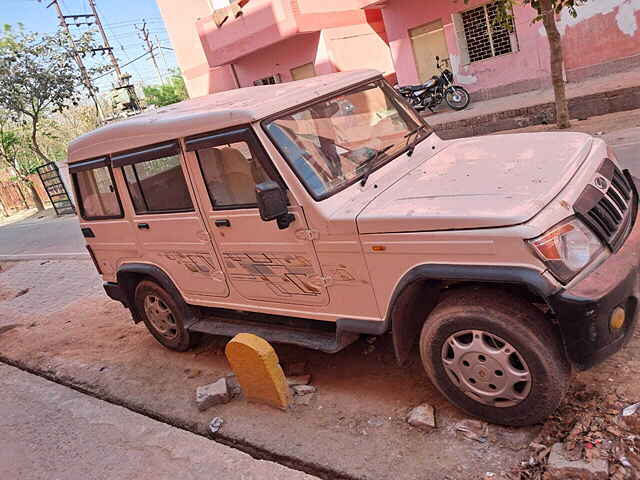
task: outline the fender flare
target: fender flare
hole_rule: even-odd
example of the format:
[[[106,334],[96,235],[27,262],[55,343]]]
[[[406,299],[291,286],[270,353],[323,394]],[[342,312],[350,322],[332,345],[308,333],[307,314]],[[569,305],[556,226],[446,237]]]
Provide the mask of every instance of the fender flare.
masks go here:
[[[514,285],[524,287],[546,301],[560,289],[538,271],[528,267],[512,266],[431,264],[425,264],[414,267],[403,275],[397,284],[391,297],[384,322],[383,333],[391,328],[396,358],[399,364],[403,364],[408,358],[425,318],[437,304],[442,282],[457,281],[484,283],[492,283],[498,285]],[[425,301],[415,305],[410,303],[416,293],[426,287],[429,291],[425,297]]]
[[[197,320],[194,310],[185,302],[181,294],[167,273],[159,267],[155,265],[143,263],[124,263],[118,268],[116,276],[118,284],[122,290],[135,323],[139,323],[142,319],[136,308],[134,295],[137,282],[136,276],[142,276],[150,279],[156,282],[172,296],[185,315],[188,320],[185,326],[188,327]]]

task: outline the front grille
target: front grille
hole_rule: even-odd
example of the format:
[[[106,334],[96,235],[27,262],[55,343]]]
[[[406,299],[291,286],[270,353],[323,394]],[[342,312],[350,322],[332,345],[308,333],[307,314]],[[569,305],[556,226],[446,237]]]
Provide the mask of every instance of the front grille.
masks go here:
[[[614,251],[618,250],[623,243],[631,229],[634,219],[637,201],[637,195],[627,172],[621,172],[611,160],[605,159],[598,172],[598,177],[594,182],[598,186],[588,185],[574,205],[574,209],[579,217],[594,230],[599,237]],[[603,185],[598,185],[599,181]]]

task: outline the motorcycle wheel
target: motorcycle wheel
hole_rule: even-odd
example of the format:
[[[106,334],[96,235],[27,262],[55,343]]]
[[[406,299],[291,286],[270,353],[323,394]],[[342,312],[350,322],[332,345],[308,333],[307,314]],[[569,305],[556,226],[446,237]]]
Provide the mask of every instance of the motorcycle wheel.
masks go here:
[[[469,105],[470,101],[470,96],[468,92],[462,87],[458,86],[454,86],[449,88],[446,92],[445,96],[445,100],[449,107],[455,110],[463,110]]]

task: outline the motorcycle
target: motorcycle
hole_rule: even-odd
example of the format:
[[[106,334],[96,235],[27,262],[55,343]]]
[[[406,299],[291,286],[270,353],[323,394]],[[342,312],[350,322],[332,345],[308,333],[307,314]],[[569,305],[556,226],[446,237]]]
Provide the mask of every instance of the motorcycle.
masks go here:
[[[405,97],[416,110],[421,111],[427,108],[434,113],[434,108],[441,104],[443,100],[454,110],[463,110],[470,104],[470,96],[466,89],[460,86],[453,84],[454,77],[452,72],[448,69],[441,66],[440,62],[440,58],[436,55],[436,67],[441,71],[440,75],[435,75],[429,80],[424,83],[419,85],[397,86],[395,87],[402,96]]]

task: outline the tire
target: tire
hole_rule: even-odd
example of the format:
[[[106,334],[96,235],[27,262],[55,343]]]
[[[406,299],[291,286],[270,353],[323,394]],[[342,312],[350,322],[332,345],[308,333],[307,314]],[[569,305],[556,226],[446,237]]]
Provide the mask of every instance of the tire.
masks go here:
[[[136,287],[134,296],[135,306],[147,328],[157,341],[168,349],[183,352],[196,345],[198,339],[197,335],[188,331],[184,326],[189,317],[190,311],[189,307],[183,302],[176,301],[172,295],[156,283],[150,280],[142,280]]]
[[[523,426],[541,422],[556,410],[565,394],[571,375],[571,369],[558,336],[550,323],[538,309],[526,302],[505,292],[486,288],[476,288],[453,292],[437,305],[424,323],[420,338],[420,353],[424,368],[430,380],[449,401],[466,412],[492,423],[513,426]]]
[[[455,110],[461,110],[466,109],[470,102],[470,96],[466,89],[462,87],[458,86],[454,86],[447,89],[445,93],[445,100],[449,107]]]

